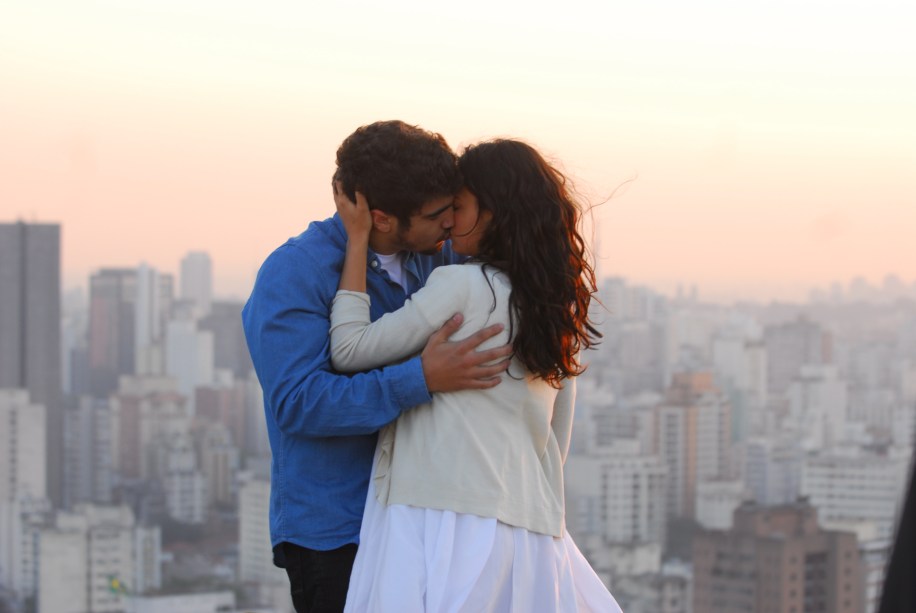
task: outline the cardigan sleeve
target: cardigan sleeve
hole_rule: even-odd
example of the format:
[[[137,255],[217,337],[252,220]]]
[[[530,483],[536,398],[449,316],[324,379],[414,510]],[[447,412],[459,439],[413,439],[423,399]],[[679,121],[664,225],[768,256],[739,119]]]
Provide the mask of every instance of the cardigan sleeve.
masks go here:
[[[439,267],[431,273],[425,286],[413,294],[400,309],[386,314],[370,324],[370,298],[366,293],[343,290],[338,291],[332,303],[330,334],[332,367],[341,372],[355,372],[375,368],[396,362],[419,352],[425,345],[430,335],[437,330],[451,317],[462,310],[467,301],[468,289],[465,270],[459,265]]]
[[[563,386],[558,392],[554,402],[554,408],[551,420],[551,427],[558,444],[562,461],[565,465],[569,449],[573,422],[576,391],[576,378],[568,378],[563,381]]]

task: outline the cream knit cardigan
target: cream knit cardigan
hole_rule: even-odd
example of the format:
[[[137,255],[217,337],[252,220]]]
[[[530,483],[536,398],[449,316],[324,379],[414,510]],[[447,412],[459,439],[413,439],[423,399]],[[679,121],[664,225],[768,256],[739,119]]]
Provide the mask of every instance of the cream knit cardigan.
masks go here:
[[[507,373],[496,388],[434,394],[432,402],[409,410],[380,432],[379,457],[374,478],[378,500],[383,504],[403,504],[496,518],[506,524],[561,538],[566,527],[562,468],[568,450],[573,416],[574,380],[567,380],[560,391],[533,376],[514,358]],[[370,324],[369,297],[365,293],[339,291],[333,301],[330,330],[332,362],[337,370],[351,372],[371,369],[402,360],[422,350],[429,336],[455,313],[462,313],[465,321],[452,339],[457,341],[493,323],[503,323],[506,330],[483,345],[481,349],[509,343],[509,281],[503,273],[478,263],[438,267],[430,276],[426,285],[414,294],[403,307]]]

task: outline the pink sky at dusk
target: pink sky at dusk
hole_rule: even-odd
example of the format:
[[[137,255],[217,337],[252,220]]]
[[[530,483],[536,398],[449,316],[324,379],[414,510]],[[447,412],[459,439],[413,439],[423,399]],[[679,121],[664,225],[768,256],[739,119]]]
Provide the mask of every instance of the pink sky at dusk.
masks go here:
[[[625,180],[634,179],[595,211],[601,272],[670,291],[677,283],[696,284],[707,298],[802,299],[808,287],[862,276],[877,284],[889,273],[916,283],[916,36],[916,6],[909,2],[693,2],[689,8],[669,2],[605,3],[600,10],[575,2],[541,9],[537,3],[336,3],[318,8],[296,2],[50,1],[0,3],[0,219],[62,223],[64,286],[85,284],[90,272],[104,266],[134,266],[142,262],[171,273],[189,250],[208,250],[213,260],[218,294],[245,296],[262,259],[287,237],[333,212],[328,184],[338,143],[360,124],[396,117],[442,133],[455,148],[492,136],[519,136],[556,158],[592,201],[601,201]]]

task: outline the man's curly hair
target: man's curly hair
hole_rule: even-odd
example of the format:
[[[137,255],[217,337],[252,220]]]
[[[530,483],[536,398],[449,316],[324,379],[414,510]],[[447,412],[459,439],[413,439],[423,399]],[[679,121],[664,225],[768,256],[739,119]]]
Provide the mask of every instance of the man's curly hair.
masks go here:
[[[457,158],[440,134],[430,132],[397,120],[376,122],[359,128],[342,142],[336,153],[337,169],[333,179],[341,182],[345,194],[355,202],[355,191],[363,193],[370,207],[395,216],[405,229],[410,227],[410,216],[414,214],[429,200],[456,194],[462,188],[462,180],[457,165]]]

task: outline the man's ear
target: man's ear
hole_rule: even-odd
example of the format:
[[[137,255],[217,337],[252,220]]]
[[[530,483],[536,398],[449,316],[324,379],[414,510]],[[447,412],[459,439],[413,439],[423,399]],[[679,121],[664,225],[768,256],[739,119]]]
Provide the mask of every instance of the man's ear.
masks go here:
[[[373,222],[373,229],[374,229],[382,233],[387,233],[392,231],[393,227],[393,221],[392,216],[378,209],[372,209],[370,212]]]

